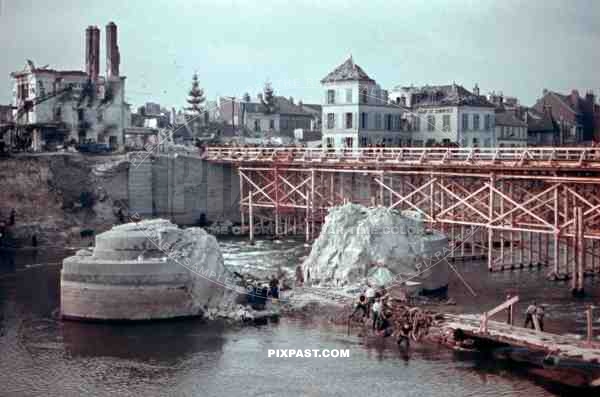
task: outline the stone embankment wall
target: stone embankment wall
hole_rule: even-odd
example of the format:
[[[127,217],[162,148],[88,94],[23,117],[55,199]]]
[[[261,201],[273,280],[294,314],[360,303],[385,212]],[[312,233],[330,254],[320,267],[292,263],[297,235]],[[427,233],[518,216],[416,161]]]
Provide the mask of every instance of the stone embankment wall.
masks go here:
[[[161,155],[130,164],[129,173],[129,193],[130,213],[138,213],[143,217],[153,216],[169,219],[181,225],[190,225],[197,224],[202,216],[208,221],[232,220],[239,221],[239,177],[237,171],[229,166],[216,165],[203,161],[196,157],[181,155]]]
[[[96,235],[119,223],[118,209],[122,207],[124,216],[138,212],[143,218],[164,217],[182,225],[196,225],[203,214],[207,221],[230,220],[235,221],[239,219],[239,181],[237,171],[227,166],[213,165],[191,156],[155,156],[134,164],[130,164],[126,155],[108,156],[73,153],[54,153],[50,154],[22,155],[0,159],[0,222],[7,222],[12,209],[16,210],[16,224],[0,231],[4,236],[0,241],[0,246],[5,245],[20,247],[32,245],[32,236],[40,246],[86,245],[94,239],[86,233],[93,230]]]

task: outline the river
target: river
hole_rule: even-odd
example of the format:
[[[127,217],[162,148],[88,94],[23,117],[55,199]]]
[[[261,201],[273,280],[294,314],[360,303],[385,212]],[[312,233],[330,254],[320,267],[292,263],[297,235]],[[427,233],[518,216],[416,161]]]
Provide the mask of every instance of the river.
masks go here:
[[[446,349],[421,345],[412,346],[409,351],[401,350],[386,341],[359,338],[338,327],[306,320],[284,319],[269,325],[226,328],[221,324],[189,320],[128,324],[110,324],[63,322],[55,318],[59,303],[59,276],[61,259],[69,252],[38,250],[13,253],[0,252],[0,396],[102,396],[106,395],[261,396],[396,396],[540,396],[563,395],[565,391],[497,362],[460,356]],[[458,304],[446,308],[458,312],[476,312],[493,307],[511,290],[522,297],[522,307],[534,299],[547,305],[546,329],[550,331],[583,333],[585,328],[584,305],[599,300],[598,280],[588,279],[586,287],[591,296],[577,301],[570,299],[568,285],[544,281],[545,270],[528,270],[488,274],[483,263],[457,264],[458,269],[478,295],[472,297],[457,276],[450,283],[450,294]],[[308,252],[302,243],[292,240],[278,244],[262,240],[252,247],[242,240],[221,240],[226,264],[240,268],[254,268],[269,271],[279,266],[291,268]],[[268,349],[349,349],[349,358],[267,358]]]

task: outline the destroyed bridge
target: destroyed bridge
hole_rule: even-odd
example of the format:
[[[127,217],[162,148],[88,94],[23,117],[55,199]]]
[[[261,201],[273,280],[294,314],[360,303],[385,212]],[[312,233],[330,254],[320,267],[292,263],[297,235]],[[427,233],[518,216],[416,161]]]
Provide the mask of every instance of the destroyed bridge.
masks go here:
[[[571,277],[572,290],[583,290],[583,276],[600,270],[600,148],[587,147],[481,148],[368,148],[337,150],[322,148],[284,147],[233,147],[208,147],[203,154],[204,159],[213,163],[227,163],[239,168],[241,225],[249,230],[251,238],[256,225],[273,224],[276,235],[303,232],[308,240],[316,236],[329,207],[351,202],[371,206],[383,206],[393,209],[418,211],[430,226],[447,234],[453,246],[452,256],[459,258],[487,258],[488,268],[492,271],[544,265],[551,266],[558,277]]]

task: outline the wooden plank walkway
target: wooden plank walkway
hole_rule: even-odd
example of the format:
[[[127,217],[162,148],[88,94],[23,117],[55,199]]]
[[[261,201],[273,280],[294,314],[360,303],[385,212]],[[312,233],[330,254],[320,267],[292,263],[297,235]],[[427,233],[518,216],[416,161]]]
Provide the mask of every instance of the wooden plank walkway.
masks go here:
[[[463,331],[468,335],[513,346],[524,347],[534,350],[542,351],[559,356],[567,358],[577,359],[596,364],[600,364],[600,342],[588,342],[569,335],[560,335],[514,326],[501,322],[488,320],[487,332],[480,331],[481,315],[460,315],[444,314],[445,321],[442,326],[453,331],[459,329]]]

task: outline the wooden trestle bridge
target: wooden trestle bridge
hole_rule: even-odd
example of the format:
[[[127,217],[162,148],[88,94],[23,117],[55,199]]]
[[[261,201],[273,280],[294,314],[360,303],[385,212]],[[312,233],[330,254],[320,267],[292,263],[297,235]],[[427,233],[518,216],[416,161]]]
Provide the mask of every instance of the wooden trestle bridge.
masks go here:
[[[600,271],[600,148],[369,148],[338,150],[296,147],[208,147],[203,155],[208,162],[232,164],[239,169],[242,227],[248,227],[251,237],[258,227],[272,226],[274,234],[303,233],[308,241],[315,237],[330,207],[349,202],[401,210],[410,209],[420,212],[431,227],[446,232],[454,247],[454,255],[464,258],[486,258],[490,271],[544,265],[551,266],[557,276],[571,277],[573,291],[582,291],[584,275]]]

